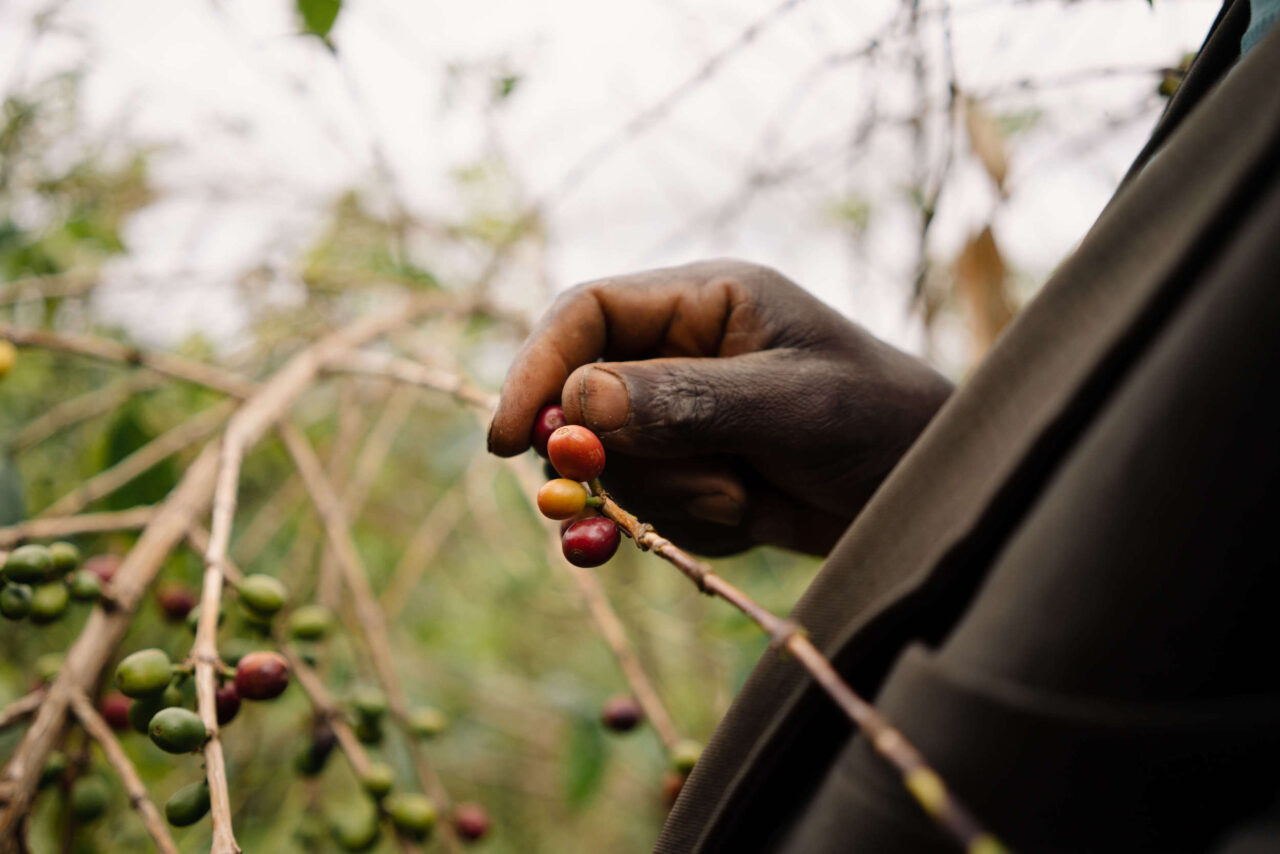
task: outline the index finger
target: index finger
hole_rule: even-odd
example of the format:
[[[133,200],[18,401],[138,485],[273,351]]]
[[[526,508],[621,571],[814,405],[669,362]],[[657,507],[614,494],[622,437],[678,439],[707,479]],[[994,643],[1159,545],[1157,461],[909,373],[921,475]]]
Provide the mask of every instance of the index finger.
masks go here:
[[[498,404],[488,434],[489,451],[500,456],[512,456],[528,449],[534,419],[542,406],[559,402],[565,381],[574,370],[603,356],[615,360],[658,355],[715,355],[724,321],[731,307],[731,282],[725,278],[721,287],[711,274],[717,265],[697,264],[652,271],[579,285],[558,298],[517,353],[503,383]]]

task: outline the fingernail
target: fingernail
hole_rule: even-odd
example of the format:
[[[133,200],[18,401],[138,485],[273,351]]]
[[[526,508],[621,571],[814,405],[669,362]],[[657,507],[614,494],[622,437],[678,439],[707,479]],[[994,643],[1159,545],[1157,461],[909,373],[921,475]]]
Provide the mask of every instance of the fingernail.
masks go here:
[[[716,493],[695,498],[685,504],[685,509],[688,514],[700,520],[727,526],[735,526],[741,523],[743,517],[744,509],[740,503],[724,493]]]
[[[606,370],[594,368],[589,370],[581,387],[581,406],[586,426],[600,432],[607,432],[621,427],[627,422],[630,406],[629,394],[625,384],[618,376]]]

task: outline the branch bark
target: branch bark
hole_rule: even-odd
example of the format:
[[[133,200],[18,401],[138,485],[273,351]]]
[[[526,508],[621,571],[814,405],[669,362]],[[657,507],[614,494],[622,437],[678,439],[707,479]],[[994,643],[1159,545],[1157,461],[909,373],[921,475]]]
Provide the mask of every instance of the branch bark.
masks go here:
[[[0,710],[0,732],[24,720],[32,715],[44,700],[46,693],[45,689],[39,688],[16,700]]]
[[[0,549],[7,549],[27,540],[55,539],[84,534],[136,529],[145,527],[157,514],[159,508],[148,506],[139,506],[127,510],[28,520],[9,527],[0,528]]]

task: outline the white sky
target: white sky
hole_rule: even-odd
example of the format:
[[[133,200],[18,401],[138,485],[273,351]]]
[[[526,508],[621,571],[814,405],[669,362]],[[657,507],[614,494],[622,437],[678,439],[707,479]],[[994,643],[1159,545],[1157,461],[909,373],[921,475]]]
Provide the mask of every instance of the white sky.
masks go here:
[[[327,204],[349,186],[370,187],[375,144],[384,153],[398,199],[415,213],[433,219],[456,218],[468,202],[449,175],[495,145],[502,149],[527,197],[541,197],[559,184],[567,169],[645,107],[659,101],[778,0],[653,0],[619,3],[579,0],[398,0],[347,0],[334,31],[338,62],[313,39],[300,38],[289,1],[157,2],[114,0],[109,3],[68,2],[58,14],[59,28],[36,41],[22,72],[29,81],[71,66],[85,69],[85,110],[91,131],[159,147],[152,163],[161,198],[133,218],[125,232],[132,254],[111,272],[119,287],[101,306],[152,340],[173,342],[195,329],[233,338],[243,321],[231,282],[262,260],[287,268],[323,225]],[[900,4],[883,0],[809,0],[771,25],[659,123],[602,163],[576,190],[550,208],[547,268],[556,289],[590,278],[717,255],[734,255],[773,265],[888,339],[919,348],[919,327],[906,310],[915,238],[903,190],[915,163],[905,130],[886,130],[855,158],[846,153],[847,140],[874,98],[881,117],[904,117],[914,104],[910,77],[898,70],[904,41],[887,38],[882,61],[814,71],[823,58],[862,45],[892,19]],[[954,257],[969,233],[993,216],[997,238],[1012,267],[1042,279],[1083,234],[1150,128],[1156,104],[1116,131],[1103,131],[1108,120],[1128,118],[1155,83],[1150,75],[1124,74],[1088,83],[999,96],[988,103],[991,113],[1040,104],[1047,117],[1012,143],[1009,200],[1001,205],[960,135],[954,176],[941,205],[930,248],[940,260]],[[1049,80],[1088,68],[1164,66],[1200,43],[1219,4],[1205,0],[1087,0],[1081,3],[969,1],[954,6],[956,76],[963,90],[982,95],[1023,77]],[[34,14],[49,1],[0,0],[0,80],[13,83]],[[833,199],[851,192],[872,201],[872,224],[859,246],[826,213]],[[752,169],[781,163],[801,166],[801,174],[743,204],[726,207]],[[483,86],[502,67],[523,75],[521,89],[498,110],[486,112]],[[544,299],[529,275],[507,279],[505,296],[534,310]],[[472,257],[442,255],[415,259],[423,266],[461,277],[475,268]],[[924,2],[932,67],[942,66],[936,2]],[[761,158],[761,134],[772,125],[780,130],[775,151]],[[946,81],[935,73],[930,87],[940,107]],[[449,65],[478,68],[449,82]],[[724,228],[709,227],[716,211],[731,214]],[[942,141],[943,118],[930,129]],[[156,284],[140,292],[139,275]]]

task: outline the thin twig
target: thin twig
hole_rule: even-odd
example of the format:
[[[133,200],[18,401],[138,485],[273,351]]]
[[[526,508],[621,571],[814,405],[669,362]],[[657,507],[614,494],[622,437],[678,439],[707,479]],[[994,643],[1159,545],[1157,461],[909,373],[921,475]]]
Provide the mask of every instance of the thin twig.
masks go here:
[[[496,396],[471,386],[457,373],[439,370],[423,364],[406,359],[359,351],[331,365],[329,369],[331,373],[344,373],[386,377],[405,383],[449,394],[465,405],[491,410],[496,406]]]
[[[33,519],[0,529],[0,549],[9,548],[29,540],[56,539],[79,535],[137,529],[145,527],[157,514],[158,508],[150,506],[141,506],[124,510],[60,517]]]
[[[108,725],[95,709],[85,693],[77,691],[70,695],[69,700],[72,709],[86,731],[99,745],[103,753],[121,781],[133,807],[139,814],[156,847],[164,854],[178,854],[178,850],[172,839],[165,821],[150,798],[137,770],[124,751]]]
[[[381,606],[389,620],[396,619],[407,603],[411,592],[417,585],[434,555],[453,531],[455,526],[464,514],[464,504],[457,492],[451,491],[440,497],[428,512],[413,534],[380,597]]]
[[[252,564],[286,521],[299,507],[306,497],[300,481],[296,476],[288,478],[285,482],[263,505],[235,541],[234,547],[240,561],[246,565]]]
[[[47,693],[44,688],[38,688],[0,709],[0,732],[24,720],[32,715],[43,701]]]

